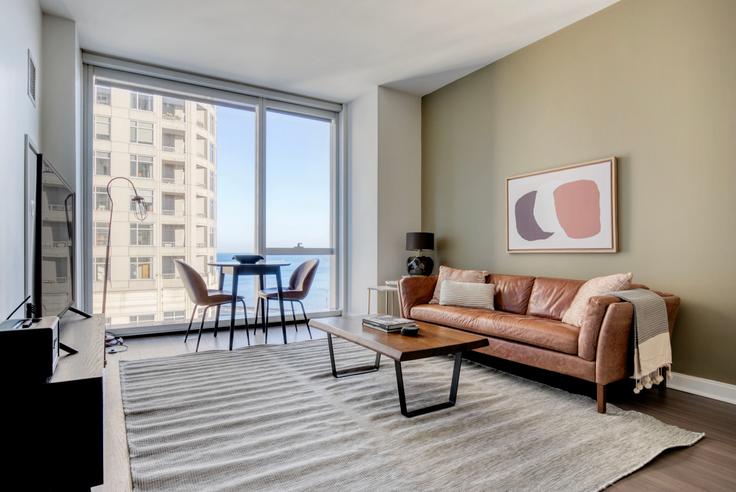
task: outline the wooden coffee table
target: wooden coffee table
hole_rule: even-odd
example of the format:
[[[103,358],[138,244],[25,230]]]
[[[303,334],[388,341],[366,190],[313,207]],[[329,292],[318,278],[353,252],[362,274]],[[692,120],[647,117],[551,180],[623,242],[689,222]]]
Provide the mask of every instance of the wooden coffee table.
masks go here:
[[[394,360],[401,415],[411,417],[454,406],[456,399],[463,352],[489,345],[488,339],[481,336],[424,322],[417,322],[420,333],[416,336],[405,336],[398,333],[387,333],[363,325],[361,317],[331,317],[310,320],[309,325],[327,333],[328,344],[332,374],[336,378],[351,376],[378,371],[381,354]],[[449,400],[441,403],[409,411],[406,404],[401,362],[449,354],[454,354],[454,365]],[[339,337],[376,352],[374,364],[337,370],[336,366],[332,339],[333,335]]]

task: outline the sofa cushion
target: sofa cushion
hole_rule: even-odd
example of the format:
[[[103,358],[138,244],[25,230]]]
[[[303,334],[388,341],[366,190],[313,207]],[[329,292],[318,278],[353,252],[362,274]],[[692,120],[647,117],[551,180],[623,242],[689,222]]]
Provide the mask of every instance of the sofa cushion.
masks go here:
[[[490,283],[495,284],[495,296],[494,301],[495,309],[512,313],[522,314],[526,313],[528,304],[534,281],[534,277],[526,276],[490,274]]]
[[[426,304],[415,306],[411,310],[411,318],[421,321],[429,322],[493,337],[501,338],[573,355],[577,355],[579,328],[553,320],[499,311],[490,311],[483,309]]]
[[[528,315],[561,320],[565,312],[571,304],[580,286],[585,282],[581,280],[575,280],[556,278],[537,277],[534,282],[526,314]]]
[[[564,314],[563,318],[566,323],[581,326],[584,318],[588,303],[589,298],[608,294],[615,291],[628,289],[631,283],[632,273],[629,272],[593,278],[585,282],[580,288],[574,298],[569,308]]]
[[[466,330],[470,329],[478,316],[482,313],[489,312],[487,309],[462,307],[458,306],[451,306],[435,304],[424,304],[412,307],[410,314],[410,318],[420,321],[424,321],[454,328],[458,328]]]
[[[560,321],[524,315],[520,315],[509,313],[496,312],[482,312],[475,320],[472,331],[476,333],[523,343],[572,355],[578,355],[578,348],[579,328],[574,326],[565,324]]]

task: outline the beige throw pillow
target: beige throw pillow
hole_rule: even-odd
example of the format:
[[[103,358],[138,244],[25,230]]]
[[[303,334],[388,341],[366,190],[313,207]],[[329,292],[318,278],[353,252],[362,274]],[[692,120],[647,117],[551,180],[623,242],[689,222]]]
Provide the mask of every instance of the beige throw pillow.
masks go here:
[[[585,316],[588,302],[591,297],[603,295],[613,291],[624,290],[629,288],[633,274],[629,272],[594,278],[590,279],[581,286],[567,311],[565,313],[562,318],[562,322],[580,327]]]
[[[430,301],[431,304],[438,304],[440,296],[441,288],[443,281],[448,280],[452,280],[460,282],[479,283],[485,283],[488,272],[476,270],[469,270],[457,269],[445,266],[440,266],[437,283],[434,292],[432,299]]]
[[[494,302],[495,284],[463,282],[459,282],[451,280],[446,280],[442,282],[439,305],[446,305],[477,308],[490,310],[494,310]]]

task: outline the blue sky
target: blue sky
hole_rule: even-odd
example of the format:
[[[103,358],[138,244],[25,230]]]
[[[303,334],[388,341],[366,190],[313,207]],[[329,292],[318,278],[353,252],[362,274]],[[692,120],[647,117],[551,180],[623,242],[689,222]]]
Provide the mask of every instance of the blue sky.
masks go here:
[[[304,247],[328,247],[330,226],[330,122],[274,112],[266,112],[267,133],[266,150],[266,202],[267,246],[272,247],[291,247],[302,241]],[[246,253],[254,251],[255,203],[255,112],[218,105],[217,110],[217,229],[218,251]]]

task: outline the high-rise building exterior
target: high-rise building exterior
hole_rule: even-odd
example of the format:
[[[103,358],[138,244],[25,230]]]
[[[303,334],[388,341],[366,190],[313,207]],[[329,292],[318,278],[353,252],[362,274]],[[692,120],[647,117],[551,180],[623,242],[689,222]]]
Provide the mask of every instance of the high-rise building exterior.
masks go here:
[[[174,265],[174,260],[181,259],[194,266],[211,286],[216,285],[216,272],[207,264],[216,258],[216,131],[217,117],[215,105],[97,84],[94,96],[93,161],[93,311],[101,313],[105,257],[110,206],[105,187],[112,178],[122,176],[129,178],[146,201],[147,218],[141,222],[136,218],[131,205],[132,189],[125,180],[115,180],[111,187],[114,206],[112,221],[111,253],[106,315],[111,325],[143,324],[187,320],[192,308]]]

